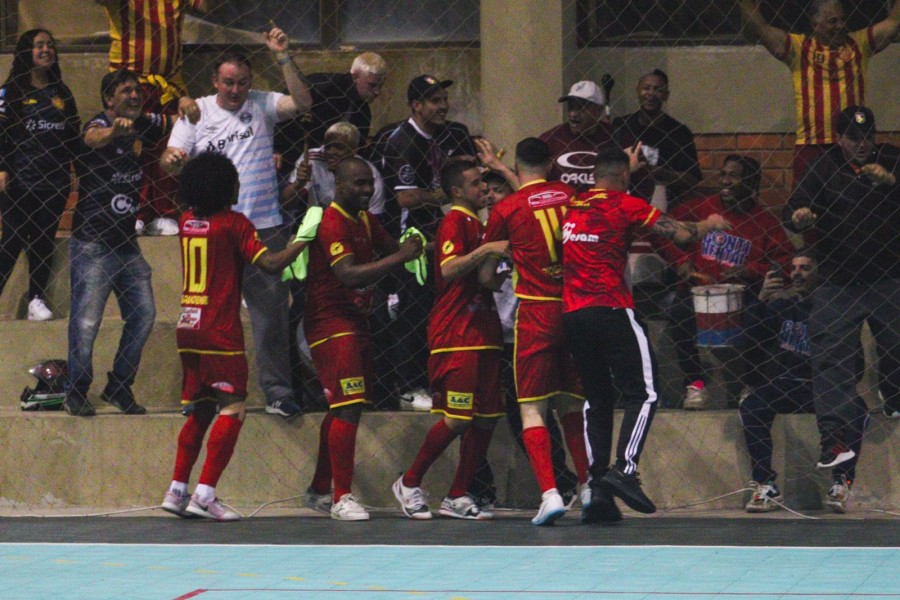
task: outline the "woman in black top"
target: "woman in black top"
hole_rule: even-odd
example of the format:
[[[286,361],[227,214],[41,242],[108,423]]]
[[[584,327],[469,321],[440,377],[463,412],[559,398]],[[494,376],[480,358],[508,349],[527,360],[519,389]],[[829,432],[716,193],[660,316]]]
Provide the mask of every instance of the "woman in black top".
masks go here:
[[[49,277],[56,233],[71,187],[70,167],[78,147],[80,124],[74,99],[69,89],[62,81],[53,36],[46,29],[33,29],[22,34],[17,43],[10,73],[0,92],[0,214],[3,226],[0,241],[0,294],[3,289],[23,248],[27,254],[30,274],[28,320],[48,320],[54,317],[45,302],[45,292]]]

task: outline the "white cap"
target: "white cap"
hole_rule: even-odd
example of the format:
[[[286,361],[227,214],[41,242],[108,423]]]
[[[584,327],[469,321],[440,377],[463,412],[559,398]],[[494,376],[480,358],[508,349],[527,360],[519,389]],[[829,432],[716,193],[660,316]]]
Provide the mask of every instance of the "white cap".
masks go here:
[[[603,90],[594,82],[585,80],[577,82],[570,88],[569,94],[558,99],[559,102],[564,102],[573,99],[581,99],[602,106],[606,106],[606,99]]]

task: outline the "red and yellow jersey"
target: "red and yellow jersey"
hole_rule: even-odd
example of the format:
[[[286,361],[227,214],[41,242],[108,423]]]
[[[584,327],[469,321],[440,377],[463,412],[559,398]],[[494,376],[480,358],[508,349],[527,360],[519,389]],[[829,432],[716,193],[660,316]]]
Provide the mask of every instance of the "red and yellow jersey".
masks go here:
[[[491,210],[484,241],[510,240],[514,266],[513,285],[516,296],[523,299],[547,301],[559,301],[562,297],[562,237],[561,226],[567,210],[569,201],[574,194],[574,189],[564,183],[536,180],[525,184],[516,192],[503,199]]]
[[[564,313],[590,307],[634,308],[631,292],[624,278],[628,251],[637,229],[652,227],[660,217],[660,211],[645,201],[620,191],[591,189],[572,200],[563,228],[564,264],[565,269],[564,280],[563,307]]]
[[[779,58],[791,69],[795,95],[797,126],[796,145],[829,144],[836,142],[835,120],[838,114],[849,105],[865,105],[865,80],[869,60],[875,53],[875,42],[871,28],[850,33],[844,45],[834,49],[820,43],[810,36],[802,34],[790,34],[786,36],[784,50]]]
[[[358,289],[349,289],[340,282],[331,268],[341,261],[352,257],[356,265],[374,262],[377,252],[384,251],[390,239],[377,218],[364,210],[353,216],[334,202],[325,209],[315,240],[309,244],[309,257],[304,324],[305,335],[311,347],[335,337],[358,334],[369,334],[368,320],[370,315],[374,285]]]
[[[479,284],[477,269],[451,282],[444,281],[441,268],[449,262],[470,253],[478,248],[483,238],[484,228],[477,215],[460,206],[453,206],[440,222],[435,239],[435,298],[428,321],[428,343],[432,354],[462,350],[502,349],[502,331],[492,293]]]
[[[180,351],[216,354],[238,354],[244,351],[243,333],[240,318],[241,287],[244,263],[254,263],[267,248],[258,238],[256,229],[244,215],[228,210],[205,217],[198,217],[189,209],[180,218],[180,238],[182,249],[183,286],[180,315],[176,329],[177,344]]]
[[[181,32],[185,11],[199,8],[203,0],[108,0],[105,6],[109,22],[111,42],[109,60],[110,70],[128,69],[143,77],[154,75],[163,77],[171,84],[181,86],[182,49]]]

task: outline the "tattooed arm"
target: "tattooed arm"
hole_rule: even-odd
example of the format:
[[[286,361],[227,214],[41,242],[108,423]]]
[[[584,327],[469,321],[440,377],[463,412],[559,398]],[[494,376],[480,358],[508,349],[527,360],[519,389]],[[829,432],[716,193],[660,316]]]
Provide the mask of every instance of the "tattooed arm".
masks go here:
[[[711,231],[731,229],[731,224],[720,215],[714,213],[702,221],[695,223],[675,220],[665,215],[661,215],[652,228],[653,232],[666,238],[678,244],[688,244],[699,240]]]

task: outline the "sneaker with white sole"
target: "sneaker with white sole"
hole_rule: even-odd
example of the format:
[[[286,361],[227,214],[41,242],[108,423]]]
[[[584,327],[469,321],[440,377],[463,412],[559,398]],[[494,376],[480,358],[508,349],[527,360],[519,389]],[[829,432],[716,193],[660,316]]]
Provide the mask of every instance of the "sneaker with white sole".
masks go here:
[[[191,500],[191,496],[186,492],[181,492],[168,490],[165,495],[160,507],[165,511],[183,518],[195,518],[195,515],[185,512]]]
[[[551,525],[565,514],[567,510],[563,500],[556,488],[552,488],[542,494],[542,501],[538,513],[531,521],[534,526],[544,526]]]
[[[711,407],[706,390],[705,383],[701,380],[697,380],[687,386],[682,408],[685,410],[705,410]]]
[[[837,440],[823,440],[822,447],[822,452],[816,467],[822,469],[827,468],[831,468],[848,461],[855,457],[856,453]]]
[[[229,522],[241,520],[241,516],[236,512],[228,508],[217,498],[215,498],[207,504],[203,504],[199,499],[195,493],[191,498],[185,512],[189,514],[199,517],[211,519],[221,522]]]
[[[395,497],[398,501],[404,514],[411,519],[426,520],[432,518],[432,513],[427,505],[425,492],[419,487],[408,487],[402,484],[402,476],[392,484],[392,490]]]
[[[35,296],[28,304],[27,316],[27,320],[32,321],[48,321],[53,320],[54,316],[51,310],[47,306],[43,299],[39,296]]]
[[[750,500],[745,504],[745,511],[749,513],[756,513],[769,512],[781,509],[782,494],[773,481],[762,483],[754,481],[750,481],[749,485],[753,490]]]
[[[311,487],[306,490],[303,496],[303,506],[323,514],[330,515],[333,502],[332,493],[320,494]]]
[[[441,502],[441,506],[439,511],[441,515],[453,518],[469,520],[487,520],[493,518],[493,514],[487,514],[481,511],[474,499],[468,495],[464,495],[456,498],[445,497]]]
[[[283,417],[289,421],[303,414],[303,410],[301,406],[289,398],[284,398],[286,399],[276,400],[265,405],[265,413],[278,415]]]
[[[174,236],[179,234],[179,229],[178,222],[172,218],[164,217],[158,217],[152,221],[143,228],[143,234],[149,236]]]
[[[825,505],[829,507],[836,513],[843,514],[847,512],[849,500],[851,495],[851,488],[852,482],[842,475],[834,481],[826,496]]]
[[[402,410],[410,410],[426,412],[431,411],[433,404],[432,396],[423,388],[415,388],[400,395],[400,406]]]
[[[330,510],[331,519],[343,521],[365,521],[371,519],[368,511],[362,506],[354,495],[348,493],[341,496],[339,502],[333,505]]]

